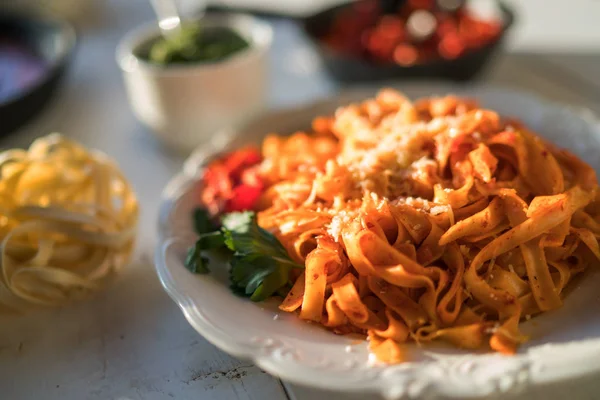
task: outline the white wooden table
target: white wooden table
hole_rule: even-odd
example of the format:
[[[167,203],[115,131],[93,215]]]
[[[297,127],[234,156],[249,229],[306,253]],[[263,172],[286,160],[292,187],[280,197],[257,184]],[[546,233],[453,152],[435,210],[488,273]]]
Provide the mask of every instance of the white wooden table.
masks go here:
[[[126,30],[153,17],[148,3],[143,0],[110,0],[90,15],[81,31],[79,48],[65,87],[41,117],[18,133],[0,141],[0,147],[25,147],[37,136],[54,131],[58,131],[108,153],[118,161],[133,184],[141,200],[142,212],[137,257],[115,285],[91,301],[62,309],[41,311],[21,316],[0,316],[0,399],[94,400],[99,399],[143,400],[176,399],[334,399],[349,398],[344,395],[313,390],[283,383],[250,363],[232,358],[207,342],[190,327],[179,310],[162,289],[153,270],[152,256],[155,242],[155,219],[161,190],[170,178],[181,166],[181,156],[166,153],[134,119],[129,109],[114,56],[116,43]],[[499,58],[486,77],[487,81],[533,91],[547,97],[600,111],[600,55],[565,55],[537,56],[521,51]],[[292,22],[274,19],[275,41],[271,57],[273,73],[270,101],[273,106],[289,106],[331,94],[339,89],[323,72],[312,50]],[[586,381],[542,389],[521,397],[540,399],[600,399],[600,384],[591,378]]]

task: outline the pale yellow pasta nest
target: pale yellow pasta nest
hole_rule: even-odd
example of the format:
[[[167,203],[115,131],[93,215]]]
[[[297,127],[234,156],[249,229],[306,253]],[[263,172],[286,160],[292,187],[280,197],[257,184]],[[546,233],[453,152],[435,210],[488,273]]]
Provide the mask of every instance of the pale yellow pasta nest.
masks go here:
[[[133,250],[138,218],[138,203],[133,190],[115,163],[102,153],[91,151],[59,134],[51,134],[33,142],[28,150],[15,149],[0,153],[0,305],[18,309],[31,305],[57,306],[73,300],[83,298],[103,287],[129,260]]]

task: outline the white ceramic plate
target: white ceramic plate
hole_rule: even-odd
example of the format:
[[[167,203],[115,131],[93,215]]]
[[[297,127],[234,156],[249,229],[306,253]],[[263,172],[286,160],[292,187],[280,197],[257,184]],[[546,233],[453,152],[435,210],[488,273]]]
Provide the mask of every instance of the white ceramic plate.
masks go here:
[[[210,275],[192,275],[183,266],[186,250],[194,241],[190,215],[196,204],[197,179],[204,159],[218,147],[212,149],[199,150],[190,157],[182,173],[175,177],[165,190],[159,221],[160,242],[156,254],[156,265],[159,277],[166,290],[181,308],[191,325],[210,342],[236,357],[250,359],[266,371],[285,380],[300,384],[327,389],[378,393],[390,399],[443,396],[460,398],[480,396],[578,377],[600,372],[600,273],[592,270],[575,284],[562,309],[547,313],[522,324],[523,330],[532,337],[515,356],[509,357],[497,354],[467,352],[440,345],[414,346],[411,350],[414,361],[394,366],[372,365],[369,360],[366,343],[335,335],[320,328],[300,321],[296,316],[278,312],[276,303],[272,301],[257,304],[235,296],[229,291],[226,264],[213,261]],[[452,92],[476,96],[485,105],[508,115],[517,117],[554,142],[574,151],[600,171],[600,124],[588,113],[543,101],[530,95],[495,88],[483,87],[466,90],[438,86],[403,88],[410,97]],[[322,101],[290,111],[273,112],[256,121],[228,145],[236,146],[244,142],[258,142],[263,135],[269,132],[289,133],[307,127],[313,117],[331,112],[339,105],[371,96],[376,89],[360,89],[333,99]],[[223,146],[227,142],[228,135],[218,136]]]

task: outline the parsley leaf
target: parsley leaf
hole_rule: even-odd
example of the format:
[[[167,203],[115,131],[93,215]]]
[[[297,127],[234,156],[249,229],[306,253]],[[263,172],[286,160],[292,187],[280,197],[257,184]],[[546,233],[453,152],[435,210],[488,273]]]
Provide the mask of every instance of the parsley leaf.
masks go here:
[[[275,270],[270,274],[264,278],[260,284],[250,297],[251,301],[261,301],[266,299],[270,297],[274,294],[281,288],[287,285],[289,278],[289,267],[284,266],[279,264]],[[247,289],[248,292],[248,286]]]
[[[201,247],[198,240],[195,245],[188,250],[188,254],[185,261],[185,267],[193,273],[205,274],[210,272],[207,266],[209,260],[201,255]]]
[[[219,231],[209,233],[201,234],[198,239],[197,243],[201,248],[201,250],[214,250],[223,247],[225,238],[223,233]]]
[[[262,228],[257,224],[255,215],[252,211],[226,214],[222,219],[225,246],[235,252],[231,262],[230,278],[232,290],[236,293],[248,296],[254,301],[262,301],[287,285],[291,268],[304,268],[290,259],[285,249],[273,234]]]
[[[218,230],[218,227],[215,226],[206,210],[202,208],[196,208],[193,213],[193,222],[195,231],[200,235]]]
[[[273,234],[262,228],[257,224],[254,212],[233,212],[235,213],[226,214],[222,219],[223,230],[225,238],[225,245],[237,254],[254,254],[273,257],[272,258],[282,264],[286,264],[291,267],[300,268],[305,268],[291,260],[286,250]]]
[[[251,295],[258,287],[266,277],[274,271],[274,266],[269,260],[262,257],[244,256],[234,256],[231,260],[230,279],[232,284],[232,288],[237,293],[244,295]]]
[[[220,231],[201,234],[194,247],[190,249],[186,262],[186,268],[195,273],[209,273],[207,266],[208,260],[201,255],[202,251],[226,248],[232,253],[230,261],[231,266],[229,275],[231,291],[239,295],[249,297],[253,301],[262,301],[275,294],[285,295],[290,289],[289,275],[292,268],[305,268],[291,260],[286,250],[273,234],[259,226],[254,212],[236,212],[227,214],[222,217],[222,227]],[[203,222],[201,214],[197,210],[194,214],[195,222]]]
[[[185,261],[185,265],[187,269],[194,273],[200,273],[202,274],[209,273],[208,265],[209,261],[208,258],[202,256],[202,251],[217,249],[224,246],[224,237],[221,231],[217,231],[215,232],[201,234],[193,247],[188,250],[188,254]]]

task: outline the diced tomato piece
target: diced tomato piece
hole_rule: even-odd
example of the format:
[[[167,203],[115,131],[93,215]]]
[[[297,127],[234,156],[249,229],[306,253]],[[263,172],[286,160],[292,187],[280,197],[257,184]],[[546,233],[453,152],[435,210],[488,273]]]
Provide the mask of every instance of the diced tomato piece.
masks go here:
[[[257,166],[254,166],[244,170],[241,175],[241,183],[246,185],[253,186],[263,186],[263,181],[259,174],[259,170]]]
[[[229,172],[233,179],[237,179],[239,175],[246,167],[251,166],[260,162],[261,158],[260,154],[258,150],[252,147],[247,147],[236,151],[227,156],[224,162],[225,166]]]
[[[253,186],[242,184],[234,189],[233,197],[229,199],[226,203],[225,208],[225,212],[229,212],[251,210],[254,206],[258,200],[262,192],[262,186]]]
[[[227,195],[231,193],[232,187],[232,183],[228,171],[224,166],[219,163],[209,167],[204,176],[204,185],[214,187],[219,193]]]
[[[200,197],[202,204],[214,214],[218,214],[226,210],[226,212],[248,210],[253,208],[261,194],[264,185],[257,165],[261,160],[261,153],[253,147],[246,147],[231,153],[218,160],[216,160],[209,165],[203,177],[203,185]]]

